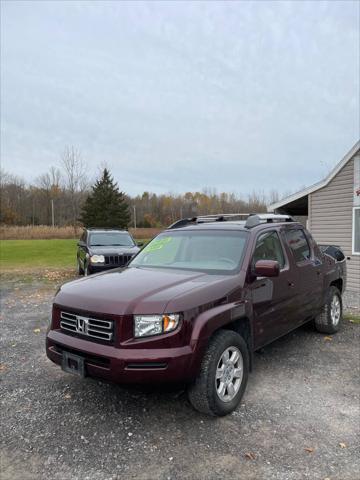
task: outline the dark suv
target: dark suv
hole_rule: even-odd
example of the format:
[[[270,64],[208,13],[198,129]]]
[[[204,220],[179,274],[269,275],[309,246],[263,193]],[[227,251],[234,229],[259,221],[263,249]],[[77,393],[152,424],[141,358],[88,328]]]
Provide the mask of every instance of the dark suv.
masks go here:
[[[225,415],[236,408],[245,390],[254,351],[314,318],[317,330],[329,334],[338,331],[342,317],[342,295],[346,281],[345,260],[340,261],[321,251],[309,232],[288,216],[264,215],[249,215],[243,221],[234,216],[221,215],[180,220],[156,237],[124,268],[64,284],[56,294],[46,344],[47,356],[65,371],[82,376],[90,376],[121,383],[168,382],[187,382],[190,402],[199,411],[214,415]]]
[[[113,229],[96,229],[89,228],[85,229],[78,243],[77,258],[78,270],[79,274],[87,276],[92,273],[119,267],[124,267],[140,249],[141,244],[136,244],[133,238],[128,231]]]

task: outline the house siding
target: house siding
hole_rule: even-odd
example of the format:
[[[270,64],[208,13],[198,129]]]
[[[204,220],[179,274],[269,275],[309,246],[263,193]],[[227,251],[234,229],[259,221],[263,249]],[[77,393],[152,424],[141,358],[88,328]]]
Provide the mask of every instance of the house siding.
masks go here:
[[[358,292],[360,291],[360,256],[352,254],[352,220],[354,201],[354,159],[359,156],[359,152],[358,154],[346,163],[346,164],[328,184],[319,190],[309,194],[309,228],[316,241],[319,243],[339,245],[343,249],[345,254],[348,259],[347,264],[347,290]]]

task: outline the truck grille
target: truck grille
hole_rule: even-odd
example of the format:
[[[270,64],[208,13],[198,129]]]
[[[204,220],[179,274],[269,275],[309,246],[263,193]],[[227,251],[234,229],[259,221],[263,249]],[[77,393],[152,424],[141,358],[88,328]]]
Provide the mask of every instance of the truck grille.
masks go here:
[[[129,262],[132,257],[132,255],[126,254],[122,255],[105,255],[105,264],[108,265],[124,266]]]
[[[91,318],[71,313],[65,312],[61,312],[60,317],[60,325],[61,329],[77,334],[87,336],[89,337],[106,341],[111,341],[113,338],[113,321]]]

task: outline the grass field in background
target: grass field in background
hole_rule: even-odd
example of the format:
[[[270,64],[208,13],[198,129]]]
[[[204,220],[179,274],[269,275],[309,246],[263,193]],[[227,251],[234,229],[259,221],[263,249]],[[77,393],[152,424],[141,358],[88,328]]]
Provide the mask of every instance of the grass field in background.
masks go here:
[[[50,239],[46,240],[4,240],[0,241],[0,268],[5,270],[14,269],[18,269],[22,267],[27,269],[32,268],[63,268],[76,267],[77,240],[73,239]],[[147,239],[141,239],[141,242],[146,243]]]
[[[76,267],[76,252],[77,240],[73,239],[51,239],[49,240],[4,240],[0,242],[0,267],[4,269],[19,268],[23,267],[27,268],[50,267]]]

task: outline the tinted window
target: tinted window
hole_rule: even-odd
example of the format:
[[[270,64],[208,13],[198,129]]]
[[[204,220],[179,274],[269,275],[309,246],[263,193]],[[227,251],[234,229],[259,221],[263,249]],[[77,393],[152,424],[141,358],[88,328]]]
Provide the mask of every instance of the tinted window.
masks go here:
[[[90,245],[93,246],[135,246],[132,237],[126,232],[97,232],[90,234]]]
[[[257,240],[253,258],[253,266],[259,260],[271,260],[278,261],[280,268],[284,268],[285,262],[284,255],[281,243],[277,233],[272,231],[260,235]]]
[[[289,230],[285,232],[286,239],[293,253],[296,262],[299,263],[310,258],[310,247],[306,237],[303,230]]]
[[[176,232],[165,232],[159,235],[146,246],[129,265],[132,267],[155,267],[179,269],[185,269],[215,272],[219,271],[224,272],[228,272],[233,271],[238,268],[241,262],[248,233],[237,231],[204,231],[184,230]]]

